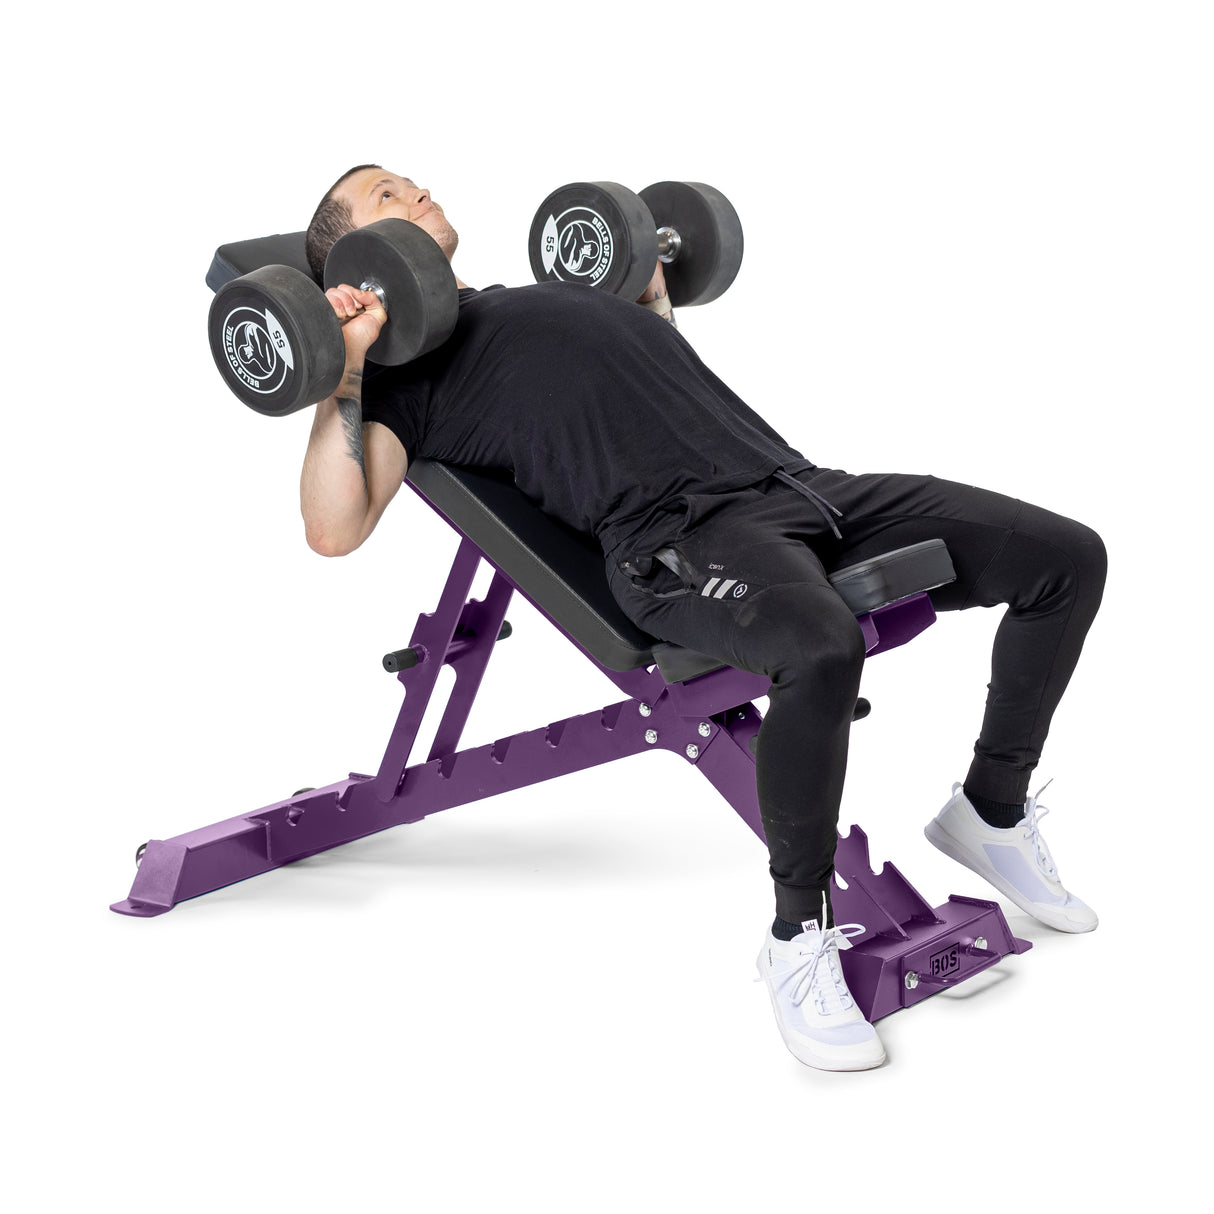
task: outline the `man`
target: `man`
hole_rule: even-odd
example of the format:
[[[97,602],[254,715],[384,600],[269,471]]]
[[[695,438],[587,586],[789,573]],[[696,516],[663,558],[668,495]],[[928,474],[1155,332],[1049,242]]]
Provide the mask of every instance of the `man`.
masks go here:
[[[474,291],[461,282],[459,322],[447,343],[403,368],[366,368],[365,356],[386,316],[376,296],[346,284],[326,292],[343,325],[347,368],[337,393],[318,405],[302,473],[301,501],[309,545],[326,556],[347,553],[367,540],[415,456],[510,470],[520,488],[548,511],[601,542],[613,595],[644,631],[773,680],[755,759],[759,798],[775,889],[776,915],[758,960],[785,1044],[802,1062],[826,1069],[866,1069],[884,1062],[884,1049],[848,993],[836,954],[848,931],[831,920],[829,889],[850,727],[865,650],[858,625],[823,571],[927,539],[945,539],[958,579],[930,594],[937,610],[1007,604],[994,644],[990,693],[970,772],[925,832],[934,845],[980,874],[1025,911],[1060,931],[1094,929],[1097,916],[1063,887],[1037,824],[1043,811],[1027,790],[1051,721],[1101,599],[1105,573],[1104,547],[1094,531],[1042,509],[975,488],[921,476],[853,475],[816,466],[794,449],[705,367],[671,323],[661,264],[638,306],[589,288],[560,282]],[[329,247],[344,232],[391,215],[419,225],[453,258],[459,237],[429,192],[377,166],[359,166],[342,176],[321,202],[308,233],[308,257],[318,276]],[[724,581],[745,588],[739,596],[704,593]]]

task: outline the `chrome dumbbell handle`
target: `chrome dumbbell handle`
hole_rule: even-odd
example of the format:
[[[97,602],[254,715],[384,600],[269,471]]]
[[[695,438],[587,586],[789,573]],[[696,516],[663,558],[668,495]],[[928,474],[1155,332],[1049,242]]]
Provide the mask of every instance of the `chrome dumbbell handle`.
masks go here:
[[[665,226],[657,229],[659,261],[665,264],[670,264],[677,260],[682,244],[682,239],[677,231],[673,227]]]
[[[386,312],[387,310],[387,302],[385,292],[383,286],[374,279],[367,279],[360,284],[360,290],[369,291],[375,294]]]

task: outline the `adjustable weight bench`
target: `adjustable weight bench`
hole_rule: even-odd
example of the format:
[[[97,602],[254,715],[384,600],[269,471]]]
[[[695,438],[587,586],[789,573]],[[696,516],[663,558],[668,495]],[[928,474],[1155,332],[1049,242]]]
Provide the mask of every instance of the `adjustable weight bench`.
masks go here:
[[[600,546],[542,512],[503,476],[415,459],[405,482],[462,537],[436,610],[419,616],[409,646],[384,658],[406,693],[376,774],[360,774],[140,849],[138,870],[128,898],[110,908],[125,915],[151,918],[181,902],[364,836],[459,805],[656,748],[671,751],[706,777],[762,841],[753,751],[762,716],[752,702],[768,691],[770,681],[646,635],[628,620],[609,593]],[[854,825],[838,844],[832,899],[837,922],[857,922],[866,928],[840,956],[850,991],[869,1021],[919,1001],[1031,946],[1012,936],[997,902],[954,895],[932,908],[890,862],[874,873],[864,832]],[[583,714],[459,750],[461,735],[495,644],[509,635],[506,610],[514,593],[521,593],[620,689],[624,698]],[[869,657],[906,643],[936,619],[927,591],[955,578],[944,542],[933,539],[833,572],[830,580],[858,618]],[[226,245],[217,252],[206,281],[212,288],[264,264],[289,264],[306,270],[302,233]],[[410,764],[411,752],[444,663],[456,675],[427,758]],[[495,570],[484,600],[469,597],[482,560]]]

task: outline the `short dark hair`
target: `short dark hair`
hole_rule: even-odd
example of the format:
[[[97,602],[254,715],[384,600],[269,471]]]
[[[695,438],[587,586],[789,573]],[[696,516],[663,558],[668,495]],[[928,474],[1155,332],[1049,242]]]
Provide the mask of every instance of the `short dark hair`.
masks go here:
[[[331,249],[338,239],[354,229],[353,217],[348,203],[335,196],[337,190],[352,175],[367,169],[378,169],[382,167],[373,163],[356,166],[346,171],[328,190],[318,206],[308,226],[305,241],[306,256],[314,278],[323,286],[324,264]]]

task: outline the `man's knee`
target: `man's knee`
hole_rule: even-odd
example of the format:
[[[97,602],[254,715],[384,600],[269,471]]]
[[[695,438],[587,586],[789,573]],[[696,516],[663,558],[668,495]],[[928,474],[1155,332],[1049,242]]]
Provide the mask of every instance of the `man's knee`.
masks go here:
[[[1093,610],[1100,602],[1107,572],[1107,554],[1100,534],[1081,523],[1034,506],[1025,506],[1014,530],[998,560],[989,566],[980,583],[978,602],[1006,602],[1015,608],[1034,610],[1063,608],[1066,604],[1085,603]]]
[[[863,633],[855,616],[845,606],[842,611],[835,613],[828,628],[824,628],[814,643],[806,648],[804,655],[818,672],[843,678],[854,676],[857,681],[865,659],[865,642]]]
[[[755,606],[761,606],[761,611],[739,620],[739,633],[761,634],[765,673],[778,685],[804,681],[818,688],[837,688],[849,695],[858,684],[865,656],[865,642],[858,621],[832,588],[818,586],[787,586],[772,588],[757,596]]]
[[[1059,580],[1077,601],[1098,604],[1102,596],[1107,574],[1107,552],[1101,536],[1092,528],[1071,519],[1060,519],[1050,542],[1060,551]]]
[[[1106,580],[1108,564],[1107,553],[1103,540],[1097,532],[1082,524],[1074,523],[1074,537],[1072,543],[1072,557],[1076,565],[1077,576],[1081,584],[1098,591],[1102,590]]]

